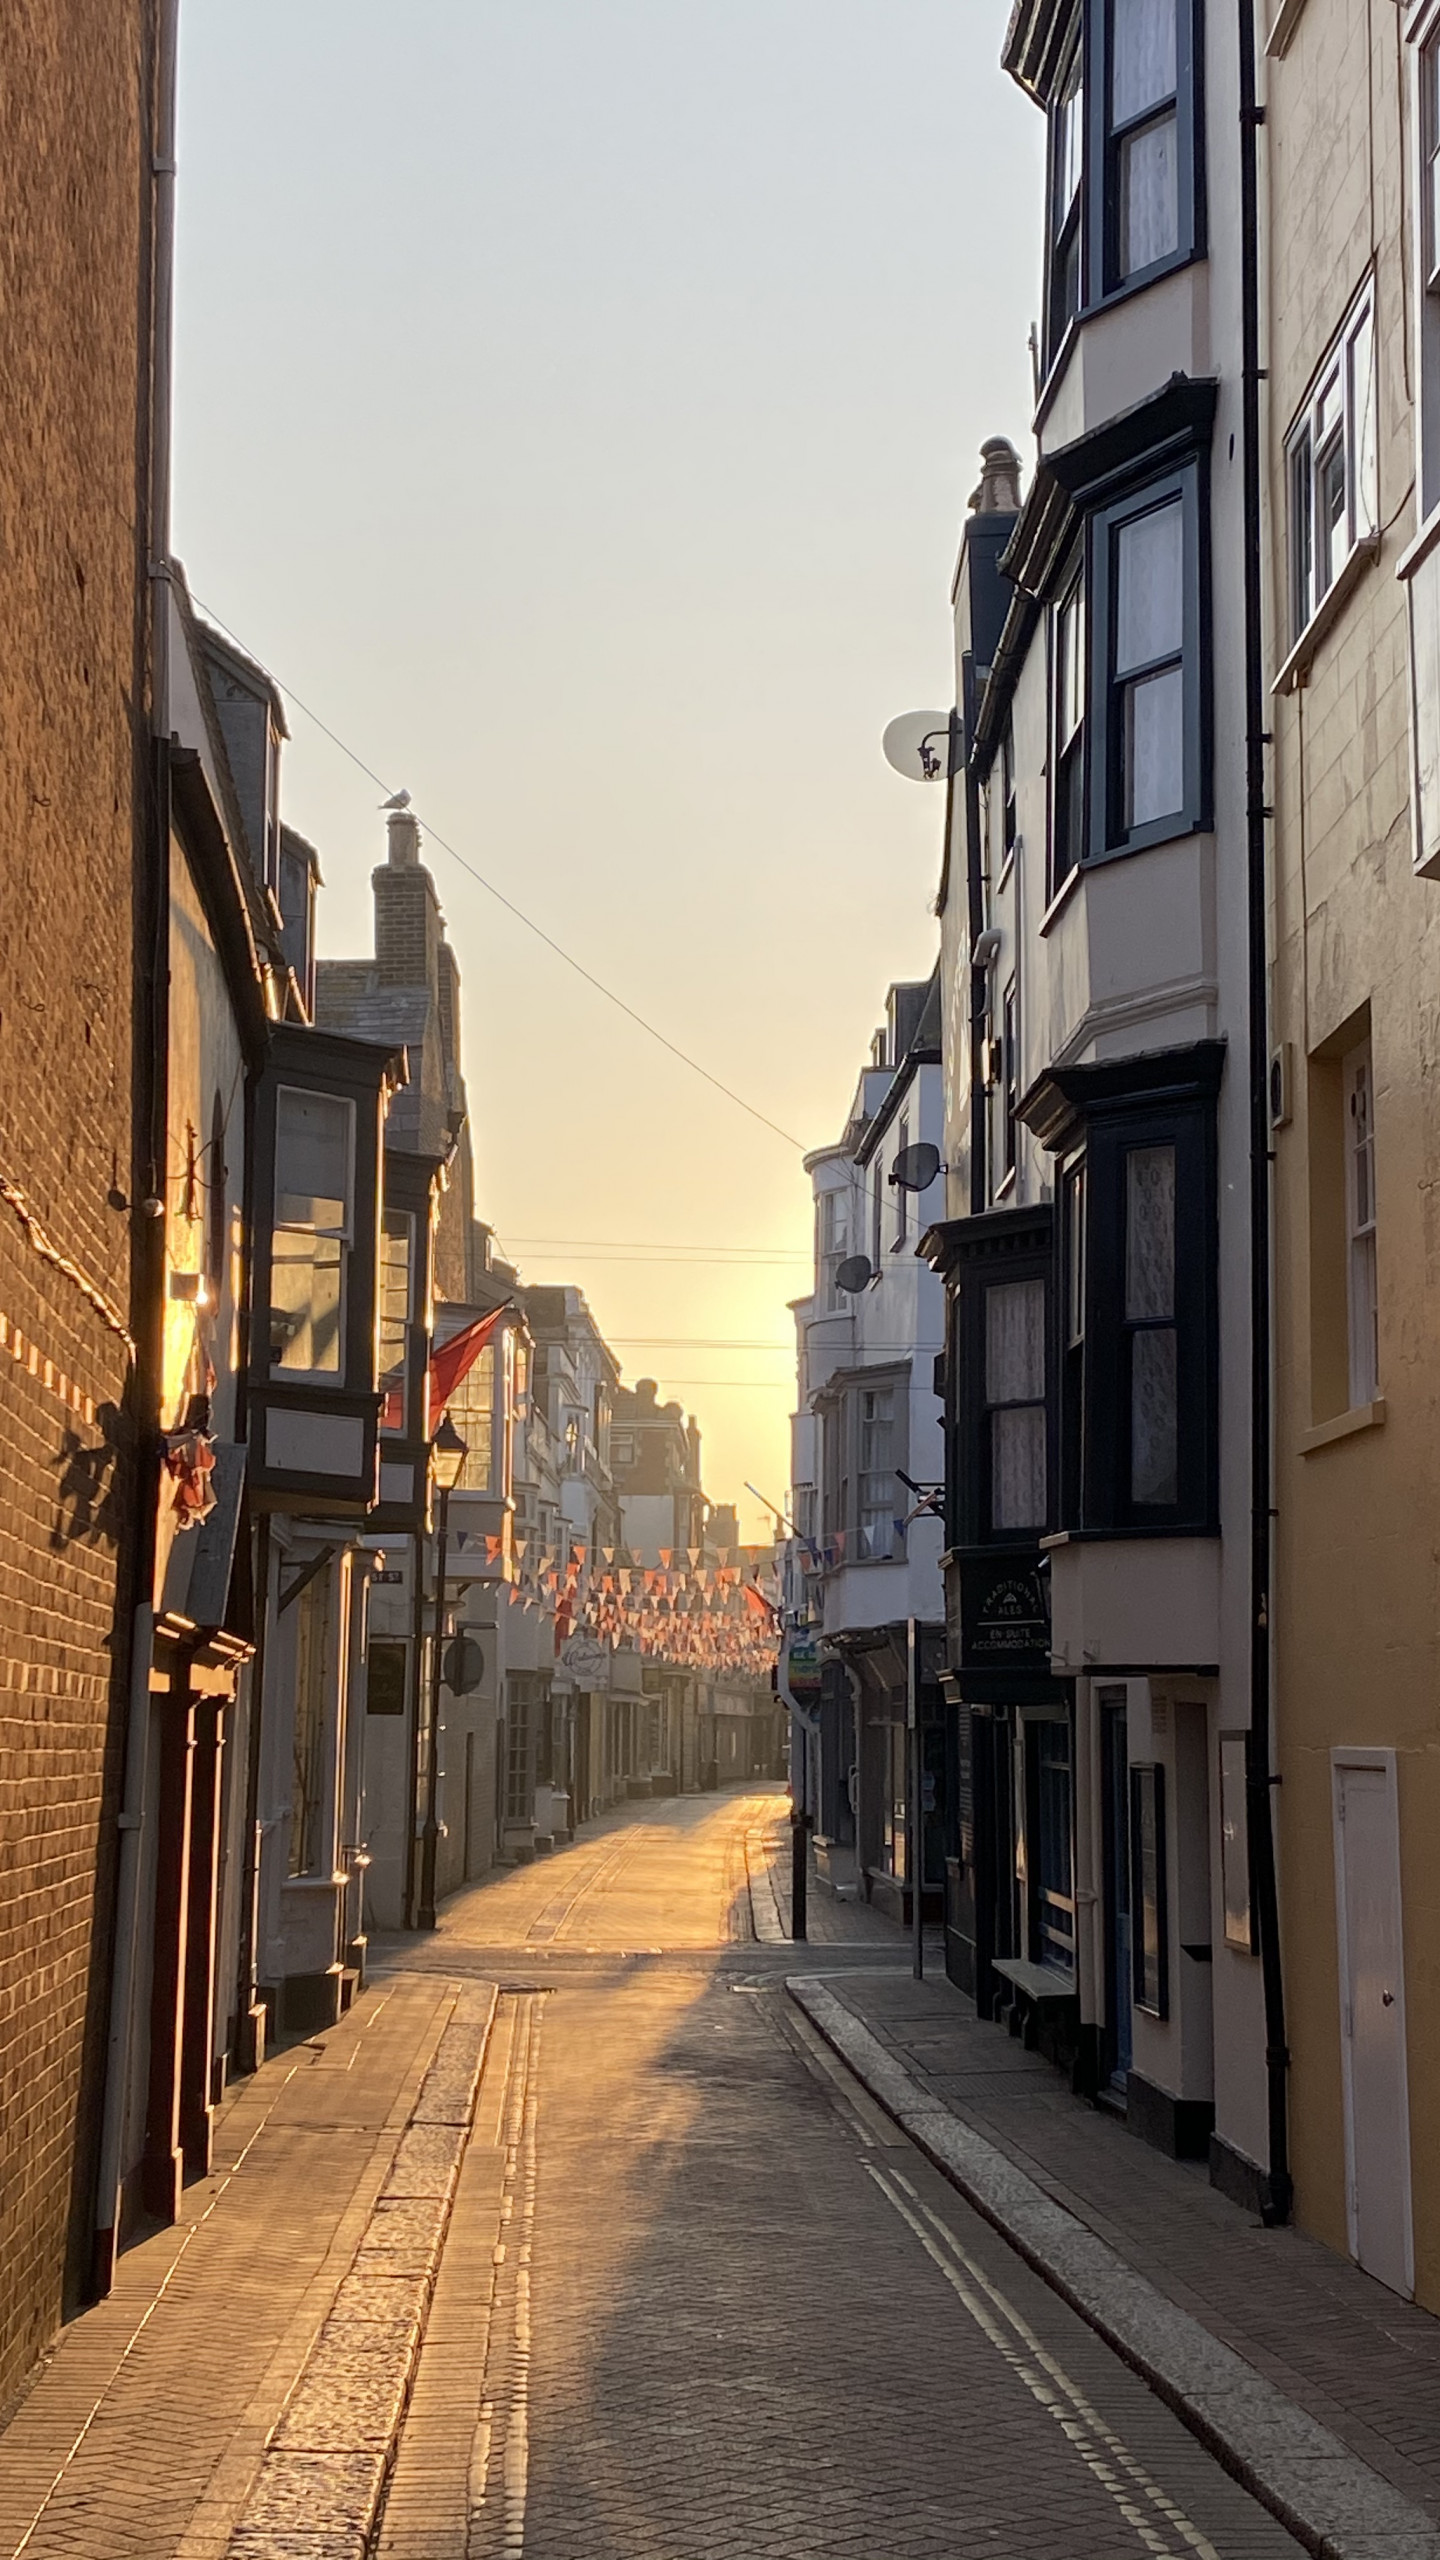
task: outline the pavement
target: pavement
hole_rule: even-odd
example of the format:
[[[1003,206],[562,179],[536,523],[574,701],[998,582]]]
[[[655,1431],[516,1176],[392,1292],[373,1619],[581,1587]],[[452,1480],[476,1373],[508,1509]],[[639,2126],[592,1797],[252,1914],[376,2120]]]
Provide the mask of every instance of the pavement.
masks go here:
[[[434,1935],[384,1942],[373,1983],[341,2026],[244,2083],[222,2119],[216,2177],[187,2193],[187,2221],[126,2254],[116,2295],[74,2323],[0,2440],[0,2558],[253,2560],[795,2560],[897,2549],[911,2560],[1278,2560],[1303,2548],[1359,2560],[1435,2560],[1431,2509],[1359,2445],[1425,2475],[1440,2433],[1434,2390],[1385,2436],[1372,2422],[1392,2375],[1366,2363],[1384,2339],[1351,2319],[1343,2268],[1289,2234],[1262,2235],[1221,2198],[1098,2118],[1094,2170],[1053,2084],[985,2090],[1031,2058],[973,2020],[947,1984],[913,1985],[900,1933],[868,1910],[812,1893],[809,1945],[787,1942],[788,1835],[777,1795],[739,1791],[621,1807],[561,1853],[453,1896]],[[1351,2437],[1307,2406],[1304,2345],[1284,2378],[1222,2320],[1221,2294],[1243,2265],[1252,2325],[1284,2318],[1283,2284],[1329,2281],[1330,2349],[1354,2359]],[[1158,2372],[1174,2320],[1242,2369],[1229,2397],[1265,2407],[1243,2467]],[[1331,2492],[1338,2539],[1276,2512],[1299,2422]],[[1223,2283],[1211,2228],[1146,2240],[1141,2200],[1161,2219],[1167,2179],[1194,2193],[1234,2260]],[[1433,2385],[1433,2322],[1386,2297],[1391,2338]]]

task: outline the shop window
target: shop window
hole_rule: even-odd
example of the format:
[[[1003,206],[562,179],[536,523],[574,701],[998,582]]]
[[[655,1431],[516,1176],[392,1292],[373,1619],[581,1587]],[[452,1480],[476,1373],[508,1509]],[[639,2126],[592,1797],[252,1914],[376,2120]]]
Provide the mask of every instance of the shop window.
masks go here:
[[[312,1575],[298,1595],[292,1745],[292,1776],[287,1869],[290,1878],[317,1874],[330,1863],[322,1857],[326,1791],[327,1690],[332,1567],[327,1564]]]
[[[1168,2014],[1168,1934],[1164,1770],[1159,1765],[1136,1765],[1130,1771],[1132,1880],[1131,1899],[1133,1998],[1135,2007],[1163,2020]]]
[[[405,1714],[407,1647],[403,1640],[372,1637],[368,1644],[366,1660],[366,1705],[368,1714],[399,1717]]]
[[[271,1254],[270,1331],[272,1370],[291,1375],[335,1375],[341,1372],[346,1263],[352,1237],[354,1108],[348,1099],[284,1085],[276,1095],[275,1170],[275,1214]]]
[[[1074,1785],[1071,1727],[1067,1718],[1027,1718],[1025,1728],[1032,1960],[1072,1972],[1075,1964],[1074,1823]]]
[[[1299,639],[1357,547],[1373,540],[1378,527],[1378,475],[1373,281],[1367,280],[1317,373],[1314,386],[1286,441],[1287,460],[1292,638]]]

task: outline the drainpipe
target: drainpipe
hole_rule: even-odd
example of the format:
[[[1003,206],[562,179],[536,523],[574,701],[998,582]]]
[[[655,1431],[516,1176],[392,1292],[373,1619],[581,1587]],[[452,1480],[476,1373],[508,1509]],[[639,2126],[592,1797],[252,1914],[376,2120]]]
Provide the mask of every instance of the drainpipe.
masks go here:
[[[176,84],[179,0],[158,0],[153,71],[150,184],[150,355],[145,633],[149,648],[148,858],[140,868],[136,947],[138,994],[135,1015],[136,1202],[132,1210],[132,1319],[137,1343],[132,1410],[138,1452],[134,1492],[136,1533],[122,1803],[119,1811],[107,2052],[96,2182],[91,2288],[100,2297],[111,2289],[119,2240],[141,1896],[144,1805],[154,1641],[153,1591],[158,1497],[168,1042],[169,690],[169,612]]]
[[[1250,1719],[1247,1740],[1247,1800],[1265,2019],[1269,2167],[1261,2220],[1273,2226],[1289,2220],[1293,2190],[1288,2151],[1288,2065],[1273,1812],[1270,1586],[1272,1558],[1271,1167],[1268,1080],[1267,822],[1264,753],[1267,744],[1262,583],[1261,420],[1258,133],[1265,111],[1257,102],[1255,0],[1239,0],[1244,577],[1251,1277]]]

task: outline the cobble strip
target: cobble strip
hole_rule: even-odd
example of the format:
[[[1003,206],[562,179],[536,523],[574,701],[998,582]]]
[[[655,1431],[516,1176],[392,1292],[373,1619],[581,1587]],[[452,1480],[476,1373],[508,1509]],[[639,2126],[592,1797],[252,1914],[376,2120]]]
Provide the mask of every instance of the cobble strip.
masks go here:
[[[497,2244],[494,2311],[489,2334],[483,2394],[470,2471],[466,2560],[519,2560],[524,2548],[529,2475],[532,2273],[537,2177],[537,2130],[542,1997],[530,1994],[519,2005],[506,2108],[504,2181],[501,2206],[501,2238]]]
[[[350,2267],[273,2433],[227,2550],[228,2560],[364,2560],[401,2427],[469,2131],[497,1996],[493,1985],[460,1993]]]
[[[1440,2535],[1431,2519],[1247,2362],[1166,2297],[910,2075],[832,1992],[813,1980],[792,1976],[786,1990],[849,2068],[958,2191],[1156,2392],[1224,2466],[1319,2560],[1440,2560]]]

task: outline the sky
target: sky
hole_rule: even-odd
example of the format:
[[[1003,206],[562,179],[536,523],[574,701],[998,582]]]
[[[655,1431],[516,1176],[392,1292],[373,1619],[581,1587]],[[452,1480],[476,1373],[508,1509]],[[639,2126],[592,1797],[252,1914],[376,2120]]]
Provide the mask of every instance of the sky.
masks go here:
[[[1010,0],[404,0],[183,0],[174,541],[198,600],[276,674],[291,706],[284,812],[322,854],[321,951],[370,949],[370,874],[386,842],[375,780],[411,790],[464,981],[463,1039],[480,1209],[528,1280],[579,1283],[629,1378],[650,1374],[700,1418],[710,1498],[740,1501],[744,1536],[764,1534],[745,1480],[784,1504],[794,1375],[792,1300],[809,1285],[813,1210],[801,1152],[838,1136],[891,980],[928,975],[935,953],[941,795],[891,774],[878,741],[892,714],[952,699],[948,584],[982,439],[1005,432],[1025,451],[1041,201],[1041,120],[997,68]],[[481,884],[485,881],[752,1110],[726,1098],[588,985]]]

